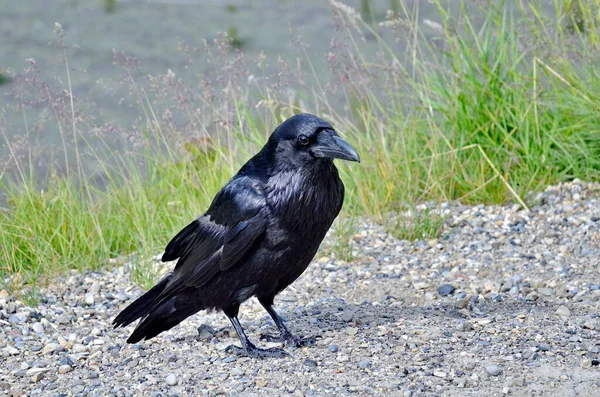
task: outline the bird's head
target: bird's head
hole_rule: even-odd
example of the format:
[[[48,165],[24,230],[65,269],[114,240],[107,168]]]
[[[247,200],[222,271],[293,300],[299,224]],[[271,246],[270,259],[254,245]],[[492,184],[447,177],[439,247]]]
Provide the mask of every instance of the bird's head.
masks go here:
[[[339,159],[360,162],[360,158],[357,152],[350,144],[340,137],[329,123],[316,116],[311,114],[303,113],[291,117],[278,126],[269,139],[269,144],[274,146],[276,151],[288,157],[291,162],[299,162],[304,164],[314,162],[321,159]]]

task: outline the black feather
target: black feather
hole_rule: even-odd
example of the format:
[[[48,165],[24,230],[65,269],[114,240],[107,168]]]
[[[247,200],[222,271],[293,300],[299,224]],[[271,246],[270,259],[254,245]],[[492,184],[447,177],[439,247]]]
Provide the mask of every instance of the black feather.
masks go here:
[[[168,283],[173,273],[170,273],[162,279],[159,283],[136,300],[120,313],[113,321],[113,325],[116,327],[125,327],[143,316],[148,312],[152,304],[164,289]]]
[[[194,236],[194,232],[198,229],[199,225],[197,220],[196,219],[178,233],[168,244],[162,257],[162,262],[172,261],[178,258],[182,255],[182,251],[189,245],[190,239]]]

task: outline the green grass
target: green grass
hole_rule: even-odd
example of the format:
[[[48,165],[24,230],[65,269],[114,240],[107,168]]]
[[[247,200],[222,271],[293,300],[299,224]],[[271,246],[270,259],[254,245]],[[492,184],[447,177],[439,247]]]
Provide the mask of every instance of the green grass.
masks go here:
[[[104,190],[98,190],[88,183],[78,185],[64,178],[55,177],[50,181],[48,190],[40,191],[34,186],[26,184],[4,186],[8,199],[9,210],[0,212],[0,259],[5,265],[2,269],[3,276],[12,275],[14,279],[9,287],[14,290],[24,283],[29,285],[46,284],[58,273],[65,273],[66,269],[95,270],[108,266],[108,259],[135,254],[132,266],[135,280],[146,287],[156,278],[147,259],[159,252],[179,228],[197,216],[209,205],[214,193],[227,181],[234,169],[224,156],[209,156],[193,161],[175,163],[162,158],[148,156],[144,165],[145,173],[140,172],[140,163],[133,164],[124,159],[120,167],[128,172],[124,175],[115,167],[109,174],[112,178]],[[197,176],[208,169],[212,170],[210,177],[200,181]]]
[[[115,0],[102,0],[103,7],[105,12],[110,13],[114,12],[116,9],[117,5],[117,1]]]
[[[433,239],[439,237],[443,230],[445,219],[442,215],[427,209],[421,210],[412,209],[412,210],[391,217],[386,222],[386,228],[390,234],[397,238],[401,239],[415,241],[413,240]]]
[[[241,49],[246,43],[246,39],[242,38],[237,27],[232,25],[227,30],[227,37],[229,41],[232,48]]]
[[[359,231],[357,217],[352,215],[348,216],[347,213],[352,211],[345,210],[347,211],[340,214],[332,227],[332,231],[331,235],[332,239],[332,243],[327,253],[333,254],[337,258],[350,263],[355,257],[353,250],[353,246],[352,242],[355,234]]]
[[[600,75],[592,59],[599,53],[598,26],[600,18],[592,0],[579,2],[577,7],[556,1],[556,16],[543,16],[537,2],[527,2],[524,7],[480,9],[485,21],[478,25],[467,14],[467,1],[453,15],[438,1],[439,41],[424,40],[418,20],[403,2],[395,2],[395,14],[403,15],[401,39],[408,41],[407,51],[400,53],[381,40],[371,21],[364,23],[355,16],[336,9],[336,16],[346,21],[340,34],[344,45],[339,55],[350,59],[349,70],[335,69],[329,81],[338,87],[346,100],[335,105],[328,101],[322,72],[311,71],[310,58],[304,60],[303,69],[320,79],[311,92],[296,98],[283,100],[266,84],[251,95],[244,89],[222,100],[236,121],[219,127],[221,144],[207,151],[189,149],[193,158],[182,159],[177,149],[164,144],[167,130],[156,117],[149,100],[141,101],[148,121],[148,139],[142,143],[142,155],[130,160],[124,155],[109,164],[97,156],[108,182],[103,189],[95,187],[92,176],[77,166],[41,182],[32,177],[26,166],[15,180],[4,177],[1,189],[8,197],[8,208],[0,212],[0,273],[12,291],[33,291],[69,269],[87,270],[108,267],[110,258],[135,254],[134,275],[145,287],[155,279],[146,259],[161,250],[172,235],[205,209],[218,189],[261,144],[277,124],[295,112],[310,111],[326,118],[356,147],[363,160],[362,164],[338,164],[348,191],[344,211],[335,228],[334,255],[349,261],[354,258],[350,242],[358,217],[369,217],[384,224],[397,238],[426,239],[438,236],[444,220],[432,211],[387,222],[388,213],[402,214],[424,201],[458,200],[467,203],[516,203],[527,207],[526,194],[552,184],[575,178],[596,182],[600,175]],[[355,45],[366,32],[375,37],[382,59],[367,58]],[[73,122],[62,127],[64,131],[74,130],[77,137],[87,133]]]

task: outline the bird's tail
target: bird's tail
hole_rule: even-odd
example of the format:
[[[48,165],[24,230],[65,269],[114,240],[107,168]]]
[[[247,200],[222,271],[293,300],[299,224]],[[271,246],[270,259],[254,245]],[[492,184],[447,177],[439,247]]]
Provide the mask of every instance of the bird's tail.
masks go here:
[[[128,343],[136,343],[143,339],[149,339],[156,336],[162,332],[170,329],[188,317],[194,314],[203,308],[201,305],[194,301],[193,297],[182,295],[178,295],[162,301],[152,307],[147,316],[143,317],[130,336],[127,340]]]
[[[138,319],[147,315],[152,309],[157,298],[165,288],[169,281],[171,280],[172,274],[168,273],[160,282],[132,303],[119,314],[113,321],[113,325],[115,328],[127,326]]]

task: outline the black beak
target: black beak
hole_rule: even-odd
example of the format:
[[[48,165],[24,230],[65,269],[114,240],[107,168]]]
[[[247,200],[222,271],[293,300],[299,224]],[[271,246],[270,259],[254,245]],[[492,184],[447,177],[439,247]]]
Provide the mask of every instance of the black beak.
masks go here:
[[[350,144],[338,136],[333,134],[322,134],[322,138],[320,137],[317,141],[317,145],[313,150],[314,155],[317,157],[340,159],[350,161],[355,161],[360,163],[360,156]]]

